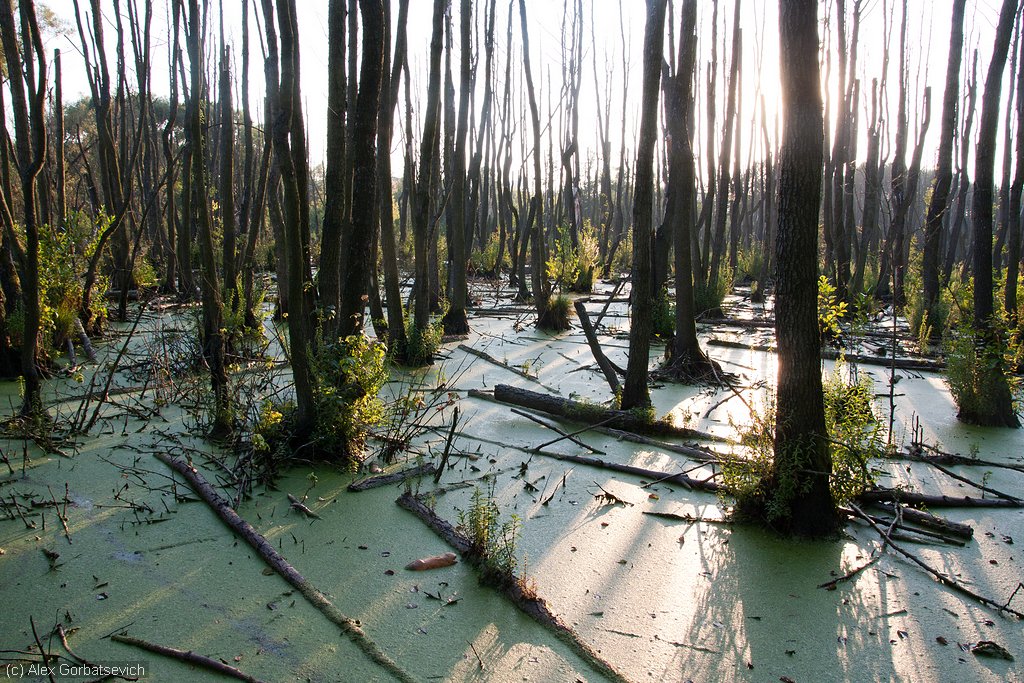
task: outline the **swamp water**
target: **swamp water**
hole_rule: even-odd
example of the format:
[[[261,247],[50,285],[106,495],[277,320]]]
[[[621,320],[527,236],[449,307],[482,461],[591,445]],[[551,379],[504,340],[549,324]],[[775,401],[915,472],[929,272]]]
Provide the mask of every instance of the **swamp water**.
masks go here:
[[[409,561],[450,550],[421,521],[393,503],[407,487],[431,500],[438,515],[454,524],[471,506],[474,487],[450,488],[469,479],[496,502],[505,521],[518,516],[517,570],[573,631],[615,669],[632,681],[1024,681],[1024,625],[949,590],[892,551],[834,591],[816,587],[867,562],[881,544],[877,532],[852,522],[837,542],[809,543],[784,540],[754,528],[722,524],[722,502],[714,495],[558,460],[529,450],[558,436],[501,405],[466,395],[502,383],[602,403],[611,396],[580,332],[546,336],[533,329],[529,313],[471,315],[472,335],[462,342],[530,375],[530,380],[446,343],[442,360],[425,374],[397,376],[384,393],[439,387],[457,393],[461,418],[439,494],[430,477],[358,493],[345,490],[355,476],[326,467],[296,466],[243,502],[237,510],[300,572],[417,680],[562,681],[605,679],[575,651],[485,585],[467,563],[420,573],[403,569]],[[55,633],[59,622],[75,655],[96,662],[143,662],[152,681],[213,680],[222,676],[112,641],[109,634],[120,633],[219,659],[263,681],[390,681],[389,676],[274,572],[151,454],[160,451],[189,458],[215,486],[224,476],[213,446],[196,437],[194,417],[177,405],[157,405],[158,388],[116,398],[72,456],[48,455],[15,439],[0,443],[11,468],[0,463],[0,491],[8,517],[0,520],[0,645],[4,664],[35,657],[32,622],[45,649],[68,656]],[[903,544],[925,562],[1002,605],[1023,579],[1024,509],[953,509],[934,512],[976,528],[966,547]],[[918,419],[924,441],[954,452],[1017,465],[1024,463],[1024,436],[1018,431],[969,428],[958,423],[949,394],[937,373],[898,372],[895,441],[908,444]],[[651,391],[656,410],[692,427],[731,438],[748,413],[741,399],[725,400],[730,390],[665,385]],[[678,455],[586,432],[578,437],[607,460],[702,478],[713,470]],[[981,494],[922,463],[880,462],[879,484],[958,496]],[[744,388],[774,375],[774,357],[767,352],[705,347]],[[432,416],[433,429],[416,438],[410,462],[439,459],[451,419],[451,408]],[[601,339],[610,360],[625,366],[625,305],[611,304]],[[1013,495],[1020,491],[1024,474],[1013,470],[958,466],[957,473]],[[148,316],[132,344],[134,357],[144,357],[166,326],[186,324],[187,315]],[[88,385],[53,379],[51,414],[72,415]],[[993,640],[1015,655],[1016,661],[978,657],[958,646]],[[100,347],[99,375],[104,378],[124,339],[116,336]],[[702,341],[710,337],[750,340],[749,329],[702,329]],[[303,499],[321,518],[310,520],[289,507],[287,493]],[[888,389],[888,369],[864,365],[880,394]],[[562,440],[544,452],[589,456],[583,447]],[[142,386],[127,363],[112,386]],[[18,405],[17,386],[8,384],[0,403]],[[887,395],[875,403],[880,420],[889,420]],[[684,514],[704,521],[665,519],[650,512]],[[490,311],[500,308],[493,293],[479,292]],[[1024,610],[1024,590],[1010,604]],[[64,530],[51,501],[67,516]],[[756,407],[756,390],[743,396]]]

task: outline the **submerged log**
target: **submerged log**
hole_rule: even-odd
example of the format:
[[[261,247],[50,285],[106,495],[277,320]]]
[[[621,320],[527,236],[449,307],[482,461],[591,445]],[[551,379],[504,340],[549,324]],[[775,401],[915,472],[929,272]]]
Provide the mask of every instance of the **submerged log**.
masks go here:
[[[205,668],[211,671],[250,683],[262,683],[260,680],[236,668],[218,660],[198,654],[190,650],[188,651],[161,645],[121,634],[111,635],[111,640],[124,644],[133,646],[160,655]]]
[[[1024,508],[1024,501],[996,498],[992,499],[925,494],[895,489],[870,489],[857,496],[857,500],[863,503],[892,502],[893,501],[908,505],[922,505],[930,507],[963,508]]]
[[[221,497],[199,472],[187,463],[166,453],[155,453],[157,458],[183,477],[196,494],[200,496],[220,519],[247,542],[263,559],[270,567],[295,588],[319,611],[333,623],[370,658],[399,680],[411,682],[416,680],[386,654],[363,630],[358,622],[343,613],[317,588],[304,577],[277,552],[272,545],[235,511],[225,499]]]
[[[357,492],[401,482],[413,477],[429,475],[434,473],[436,466],[432,463],[426,463],[421,465],[401,470],[395,472],[367,477],[353,482],[348,485],[347,490],[351,492]]]
[[[719,441],[722,439],[707,433],[683,427],[679,427],[663,420],[653,421],[630,411],[608,409],[598,405],[588,404],[497,383],[494,388],[493,398],[499,402],[529,408],[573,420],[592,423],[607,421],[607,426],[626,431],[655,436],[671,436]],[[469,396],[479,397],[482,392],[470,391]]]
[[[523,580],[509,575],[498,587],[509,600],[530,617],[550,630],[579,656],[597,671],[612,680],[625,682],[629,679],[611,666],[594,647],[581,640],[573,628],[551,611],[545,600],[537,595]],[[471,541],[448,522],[440,517],[415,496],[405,492],[396,502],[400,506],[418,517],[441,538],[462,555],[465,560],[479,568],[484,562],[473,552]]]
[[[584,456],[565,455],[552,453],[538,453],[543,456],[593,467],[637,476],[657,482],[678,484],[687,488],[714,493],[722,492],[724,487],[716,482],[696,479],[681,473],[667,473],[601,459],[592,457]]]

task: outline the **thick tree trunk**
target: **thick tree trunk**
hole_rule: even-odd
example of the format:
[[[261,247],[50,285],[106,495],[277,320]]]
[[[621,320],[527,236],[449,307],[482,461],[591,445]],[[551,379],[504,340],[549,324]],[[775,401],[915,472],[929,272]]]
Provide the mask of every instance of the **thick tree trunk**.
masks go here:
[[[779,17],[784,134],[780,157],[779,222],[777,238],[776,327],[778,362],[774,449],[775,457],[767,491],[777,504],[765,511],[770,524],[800,535],[820,536],[834,533],[840,520],[828,485],[832,467],[824,420],[817,310],[817,250],[818,218],[822,187],[823,120],[818,61],[817,0],[779,0]]]
[[[992,214],[995,150],[1003,72],[1017,8],[1018,0],[1004,0],[995,36],[993,51],[985,84],[975,157],[975,185],[973,199],[973,268],[974,282],[973,323],[979,345],[976,392],[985,398],[977,414],[962,407],[958,417],[965,422],[991,426],[1019,427],[1019,422],[1014,411],[1001,353],[991,349],[999,342],[999,333],[995,325],[993,292],[992,251],[993,218]]]
[[[343,338],[362,331],[367,284],[370,280],[370,270],[376,268],[376,262],[370,256],[373,237],[376,231],[375,219],[377,205],[376,140],[384,65],[383,22],[383,8],[380,0],[359,0],[362,19],[363,42],[358,95],[353,123],[353,146],[351,150],[354,186],[360,189],[352,196],[352,220],[345,251],[342,255],[342,276],[338,322],[338,335]],[[390,182],[385,190],[390,194]]]

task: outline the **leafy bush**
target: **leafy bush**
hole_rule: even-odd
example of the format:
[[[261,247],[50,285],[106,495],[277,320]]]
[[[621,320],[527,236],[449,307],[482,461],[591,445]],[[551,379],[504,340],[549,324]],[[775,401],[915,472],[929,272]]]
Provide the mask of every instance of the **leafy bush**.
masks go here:
[[[765,258],[763,249],[758,245],[753,245],[748,249],[740,249],[737,256],[737,266],[735,276],[737,282],[758,280],[761,276],[764,265]]]
[[[500,243],[500,235],[498,231],[493,231],[490,236],[487,243],[482,251],[474,251],[470,256],[470,272],[475,274],[492,276],[497,274],[499,270],[499,255],[498,250]],[[502,270],[510,267],[507,252],[501,254],[501,261],[500,266]]]
[[[847,302],[839,300],[836,288],[823,274],[818,281],[818,292],[817,299],[819,330],[823,342],[837,342],[843,333],[841,323],[847,314],[848,308]]]
[[[704,282],[702,278],[696,278],[694,285],[694,295],[695,311],[698,316],[708,312],[718,310],[731,290],[734,277],[732,269],[727,265],[723,264],[715,281],[711,282]]]
[[[652,314],[652,323],[653,333],[656,337],[667,338],[674,336],[675,326],[675,317],[676,305],[674,300],[670,295],[667,288],[663,287],[658,295],[655,299]]]
[[[871,458],[883,455],[885,446],[882,436],[882,426],[874,412],[872,383],[868,376],[853,376],[844,362],[840,361],[823,383],[826,429],[832,461],[830,487],[835,504],[845,504],[873,484],[874,477],[868,463]],[[794,472],[781,472],[771,491],[766,486],[773,472],[776,404],[774,395],[769,395],[760,410],[753,410],[747,427],[740,430],[741,443],[746,453],[746,458],[727,461],[723,466],[724,487],[736,500],[740,515],[756,501],[763,505],[769,521],[785,516],[793,500],[806,492],[799,490]],[[801,467],[802,453],[798,450],[793,456],[795,470]]]
[[[947,363],[946,375],[944,379],[961,414],[967,416],[989,415],[995,413],[994,397],[989,388],[992,373],[997,371],[1005,373],[1014,401],[1014,408],[1019,412],[1022,399],[1022,379],[1006,370],[1017,366],[1022,355],[1019,333],[1010,334],[1001,320],[996,322],[997,333],[994,341],[981,338],[970,322],[964,321],[946,335],[943,342]]]

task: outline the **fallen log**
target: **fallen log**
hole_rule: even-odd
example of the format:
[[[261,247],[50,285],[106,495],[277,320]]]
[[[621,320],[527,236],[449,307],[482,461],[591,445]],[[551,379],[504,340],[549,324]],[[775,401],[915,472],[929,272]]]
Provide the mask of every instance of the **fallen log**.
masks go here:
[[[581,640],[573,628],[551,611],[545,600],[528,588],[523,580],[509,575],[498,587],[507,598],[521,610],[536,621],[550,630],[588,664],[604,676],[616,681],[629,681],[624,675],[612,667],[592,646]],[[413,495],[406,493],[396,500],[399,506],[415,515],[473,566],[481,569],[482,561],[473,551],[470,540]]]
[[[133,646],[147,651],[194,665],[249,683],[262,683],[260,680],[234,667],[212,658],[193,652],[161,645],[125,635],[116,634],[111,636],[111,640],[124,644]]]
[[[914,443],[899,453],[887,456],[887,459],[902,460],[932,464],[997,468],[1008,469],[1024,473],[1024,465],[998,462],[970,457],[943,451],[931,445],[920,443]]]
[[[967,508],[1024,508],[1024,501],[997,498],[991,499],[925,494],[895,489],[870,489],[857,496],[857,500],[862,503],[897,502],[907,505],[923,505],[928,507]]]
[[[959,523],[913,508],[901,507],[899,511],[905,521],[936,531],[955,536],[968,540],[973,538],[974,530],[970,525]],[[893,505],[886,503],[876,505],[889,513],[895,515],[897,511]]]
[[[880,366],[894,369],[916,371],[940,371],[946,368],[946,362],[926,359],[900,358],[895,359],[886,357],[855,354],[833,349],[823,348],[821,354],[822,359],[835,360],[841,357],[850,363]],[[710,346],[741,349],[755,351],[772,352],[776,350],[774,346],[766,344],[751,344],[715,338],[709,338],[706,343]]]
[[[884,543],[903,556],[916,564],[930,574],[941,584],[984,605],[994,609],[1001,613],[1006,612],[1020,618],[1024,618],[1024,614],[1005,605],[1000,605],[994,601],[970,590],[953,579],[928,565],[911,553],[892,542],[891,538],[883,532],[873,520],[855,505],[851,504],[851,507],[857,515],[863,519],[877,532],[881,535]]]
[[[591,466],[597,468],[638,476],[660,482],[678,484],[689,489],[694,489],[713,493],[717,493],[723,490],[722,485],[712,481],[698,480],[681,473],[672,474],[586,456],[565,455],[552,453],[538,453],[544,456],[564,461]]]
[[[679,427],[663,420],[650,421],[629,411],[615,410],[596,405],[583,403],[564,398],[552,396],[502,384],[498,384],[494,386],[493,399],[499,402],[529,408],[565,418],[587,423],[596,423],[608,420],[608,426],[626,431],[656,436],[671,436],[718,441],[722,441],[721,437],[683,427]],[[481,397],[482,392],[470,390],[469,395],[475,397]]]
[[[157,458],[183,477],[195,493],[199,495],[222,521],[245,540],[264,560],[270,567],[295,588],[319,611],[333,623],[365,654],[399,680],[411,682],[416,680],[386,654],[363,630],[358,622],[343,613],[317,588],[304,577],[277,552],[272,545],[233,509],[225,499],[220,496],[198,471],[185,462],[166,453],[155,453]]]
[[[401,470],[395,472],[367,477],[354,481],[348,485],[347,490],[351,492],[357,492],[401,482],[413,477],[429,475],[434,473],[436,466],[432,463],[426,463],[421,465]]]

